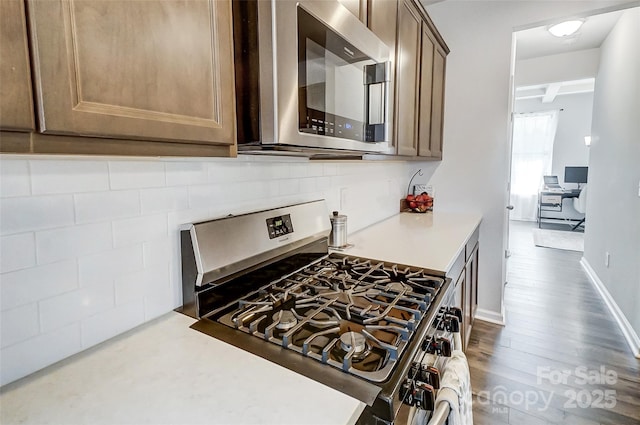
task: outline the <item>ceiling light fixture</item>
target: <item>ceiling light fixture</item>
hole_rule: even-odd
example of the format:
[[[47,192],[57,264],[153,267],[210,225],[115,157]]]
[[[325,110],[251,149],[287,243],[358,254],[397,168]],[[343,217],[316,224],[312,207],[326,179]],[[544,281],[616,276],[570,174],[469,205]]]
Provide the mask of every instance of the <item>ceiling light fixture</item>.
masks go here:
[[[566,37],[572,35],[578,31],[582,25],[584,21],[582,20],[571,20],[563,22],[551,26],[547,29],[551,34],[557,37]]]

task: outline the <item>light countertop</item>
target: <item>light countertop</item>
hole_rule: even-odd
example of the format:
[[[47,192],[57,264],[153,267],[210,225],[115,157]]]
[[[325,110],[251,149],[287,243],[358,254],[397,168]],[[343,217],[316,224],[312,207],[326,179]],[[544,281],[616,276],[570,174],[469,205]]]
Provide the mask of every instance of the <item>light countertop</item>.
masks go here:
[[[401,213],[350,235],[347,242],[354,246],[340,251],[344,254],[363,257],[431,269],[437,271],[448,272],[454,262],[481,221],[481,215],[470,213],[448,213],[435,211],[423,214],[415,213]]]
[[[359,401],[296,373],[189,328],[195,320],[179,313],[171,312],[158,319],[2,388],[0,422],[5,424],[203,424],[354,424],[366,405]]]
[[[196,320],[178,313],[170,312],[162,317],[2,388],[0,395],[0,422],[4,424],[205,424],[354,424],[365,406],[362,402],[287,369],[189,328]],[[349,236],[349,240],[354,246],[341,252],[348,254],[447,272],[480,222],[480,215],[441,213],[423,214],[399,214]]]

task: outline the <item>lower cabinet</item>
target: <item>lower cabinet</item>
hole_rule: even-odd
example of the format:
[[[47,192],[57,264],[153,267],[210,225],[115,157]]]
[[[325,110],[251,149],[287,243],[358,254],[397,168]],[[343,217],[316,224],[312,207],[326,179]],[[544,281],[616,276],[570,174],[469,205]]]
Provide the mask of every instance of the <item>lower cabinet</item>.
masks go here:
[[[465,350],[468,344],[473,325],[477,308],[477,296],[478,274],[478,258],[479,248],[477,242],[469,255],[468,253],[464,271],[465,277],[463,296],[464,302],[463,309],[463,327],[465,331],[463,336]]]
[[[450,270],[448,276],[453,279],[455,283],[454,294],[454,306],[460,308],[462,311],[463,320],[461,324],[461,334],[464,351],[468,345],[470,336],[474,321],[477,308],[478,294],[478,272],[479,250],[479,243],[478,239],[479,229],[476,229],[470,239]]]

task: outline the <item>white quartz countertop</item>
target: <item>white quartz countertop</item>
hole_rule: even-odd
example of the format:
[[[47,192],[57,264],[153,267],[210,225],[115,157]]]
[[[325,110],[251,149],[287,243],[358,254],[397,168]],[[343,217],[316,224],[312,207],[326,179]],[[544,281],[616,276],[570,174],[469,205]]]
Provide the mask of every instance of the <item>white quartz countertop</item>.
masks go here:
[[[195,320],[174,311],[158,319],[2,388],[0,418],[1,424],[311,424],[353,424],[366,406],[357,400],[296,373],[189,328]]]
[[[465,213],[429,212],[424,214],[414,213],[401,213],[350,235],[347,242],[354,246],[340,251],[346,254],[431,269],[437,271],[448,272],[470,237],[481,222],[480,214]]]

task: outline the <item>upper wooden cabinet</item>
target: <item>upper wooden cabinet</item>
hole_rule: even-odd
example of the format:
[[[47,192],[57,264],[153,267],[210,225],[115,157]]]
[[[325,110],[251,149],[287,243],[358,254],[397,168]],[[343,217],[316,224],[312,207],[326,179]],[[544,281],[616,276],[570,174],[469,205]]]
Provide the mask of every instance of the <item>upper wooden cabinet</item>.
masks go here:
[[[419,90],[420,102],[419,107],[418,156],[436,159],[442,159],[442,140],[444,93],[444,86],[446,54],[435,40],[427,25],[423,22],[422,27],[421,54],[421,66]]]
[[[226,0],[30,0],[28,6],[39,131],[46,134],[60,134],[122,139],[154,140],[200,144],[234,145],[235,141],[234,83],[231,3]]]
[[[420,68],[420,60],[421,20],[419,13],[411,1],[401,1],[398,7],[398,29],[396,51],[395,98],[395,118],[394,122],[396,146],[398,155],[416,156],[417,152],[417,125],[419,119],[418,87]]]
[[[423,159],[442,159],[442,152],[444,85],[447,47],[422,7],[415,0],[369,0],[369,28],[394,50],[395,54],[395,69],[394,82],[395,86],[394,115],[394,142],[397,155],[408,156]]]
[[[27,34],[24,4],[22,0],[0,0],[0,126],[1,130],[24,131],[34,131],[34,122]]]

